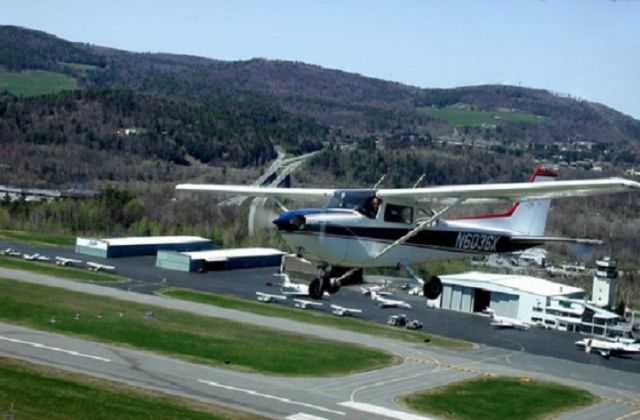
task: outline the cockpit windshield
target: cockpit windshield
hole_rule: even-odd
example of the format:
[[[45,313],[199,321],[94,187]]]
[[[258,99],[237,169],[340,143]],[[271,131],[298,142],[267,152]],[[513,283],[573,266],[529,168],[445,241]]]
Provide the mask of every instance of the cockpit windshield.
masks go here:
[[[378,208],[380,201],[375,194],[375,190],[337,190],[325,206],[327,208],[338,208],[351,209],[357,211],[370,218],[376,218]]]

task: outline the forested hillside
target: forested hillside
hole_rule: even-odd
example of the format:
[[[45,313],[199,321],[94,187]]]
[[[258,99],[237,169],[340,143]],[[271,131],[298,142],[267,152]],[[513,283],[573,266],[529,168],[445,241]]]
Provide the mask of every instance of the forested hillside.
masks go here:
[[[324,149],[294,176],[296,185],[370,187],[384,174],[386,187],[410,186],[424,173],[423,185],[524,180],[537,163],[559,168],[564,178],[583,178],[622,174],[640,163],[640,122],[605,106],[536,89],[507,86],[479,86],[450,89],[424,89],[303,63],[260,59],[232,62],[183,55],[138,53],[67,41],[46,33],[18,27],[0,25],[0,184],[24,187],[64,188],[73,186],[112,187],[124,195],[112,195],[82,204],[23,204],[0,208],[0,227],[77,232],[103,231],[111,225],[114,233],[148,233],[199,232],[229,243],[246,240],[238,212],[210,207],[207,197],[187,204],[172,201],[174,183],[189,181],[240,183],[253,181],[263,166],[275,157],[277,147],[291,154]],[[550,222],[554,234],[607,237],[618,254],[637,250],[636,199],[621,195],[586,204],[574,199],[558,205],[562,212],[554,213]],[[114,216],[106,203],[121,199],[128,212]],[[58,74],[59,84],[25,91],[24,84],[48,83]],[[622,212],[628,225],[613,216]],[[561,217],[572,214],[571,224]]]

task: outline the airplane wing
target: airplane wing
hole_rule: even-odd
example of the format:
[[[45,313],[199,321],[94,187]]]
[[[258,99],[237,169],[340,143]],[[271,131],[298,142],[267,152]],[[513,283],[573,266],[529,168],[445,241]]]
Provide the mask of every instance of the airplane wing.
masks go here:
[[[520,201],[567,197],[588,196],[616,192],[622,192],[640,189],[640,183],[622,178],[606,178],[608,179],[575,180],[535,183],[528,182],[514,183],[480,184],[456,185],[409,189],[381,189],[377,191],[377,196],[384,200],[407,205],[419,205],[434,201],[445,202],[451,202],[460,201],[466,203],[488,203],[500,201]]]
[[[241,195],[255,197],[274,197],[283,199],[302,200],[326,199],[334,194],[335,189],[299,188],[258,187],[254,186],[230,185],[208,184],[180,184],[176,186],[176,190],[187,191],[205,191],[231,195]]]

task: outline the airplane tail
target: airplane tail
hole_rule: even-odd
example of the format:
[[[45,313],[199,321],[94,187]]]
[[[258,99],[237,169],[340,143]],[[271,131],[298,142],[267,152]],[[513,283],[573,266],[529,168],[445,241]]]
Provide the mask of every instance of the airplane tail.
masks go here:
[[[524,236],[543,236],[545,229],[547,218],[551,202],[550,198],[541,200],[534,200],[523,202],[516,202],[506,211],[502,213],[465,217],[464,220],[469,220],[484,227],[491,228],[506,229],[517,232]],[[545,182],[554,181],[558,174],[538,166],[530,177],[529,182]]]

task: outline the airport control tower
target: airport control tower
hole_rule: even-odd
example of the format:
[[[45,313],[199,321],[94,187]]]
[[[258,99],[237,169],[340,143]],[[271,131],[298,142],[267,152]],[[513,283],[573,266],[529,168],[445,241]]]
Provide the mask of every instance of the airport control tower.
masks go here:
[[[607,256],[600,260],[596,260],[596,271],[593,279],[592,298],[592,303],[600,307],[613,307],[615,304],[617,281],[618,273],[616,262]]]

